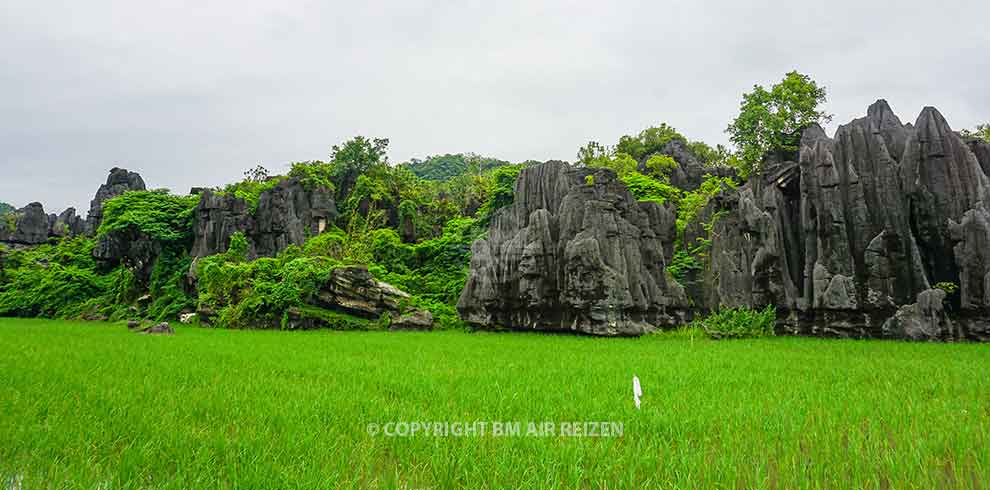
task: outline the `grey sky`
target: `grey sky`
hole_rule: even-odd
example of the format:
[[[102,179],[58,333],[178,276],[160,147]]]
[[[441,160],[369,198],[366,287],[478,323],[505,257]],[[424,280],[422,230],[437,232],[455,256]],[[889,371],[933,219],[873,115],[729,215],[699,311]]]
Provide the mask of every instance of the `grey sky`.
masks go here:
[[[924,105],[938,106],[955,130],[990,119],[990,1],[771,1],[749,6],[737,1],[485,1],[320,2],[239,0],[174,2],[5,0],[0,7],[0,200],[19,206],[38,200],[51,212],[73,205],[83,212],[110,167],[119,166],[140,172],[150,187],[168,187],[183,194],[193,185],[217,186],[241,178],[242,171],[259,163],[280,172],[291,161],[326,158],[331,145],[358,134],[391,138],[391,160],[467,151],[509,159],[573,159],[578,147],[590,139],[612,144],[619,136],[665,120],[690,138],[724,143],[723,130],[738,110],[739,97],[755,83],[771,84],[792,68],[810,74],[829,89],[829,108],[838,124],[862,115],[872,101],[883,96],[904,121],[913,121]]]

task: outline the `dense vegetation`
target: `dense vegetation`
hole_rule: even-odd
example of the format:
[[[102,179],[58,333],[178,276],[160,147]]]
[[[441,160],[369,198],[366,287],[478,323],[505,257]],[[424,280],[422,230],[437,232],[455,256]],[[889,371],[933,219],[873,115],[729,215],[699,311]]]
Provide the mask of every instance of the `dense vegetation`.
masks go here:
[[[489,157],[485,157],[471,153],[461,153],[430,156],[422,160],[413,159],[403,164],[415,175],[425,180],[442,181],[469,173],[477,173],[486,171],[500,166],[509,165],[510,162]]]
[[[15,211],[15,207],[5,202],[0,202],[0,215],[9,213]]]
[[[0,252],[0,316],[41,316],[57,318],[120,318],[140,316],[152,319],[176,318],[181,312],[203,308],[217,312],[217,325],[227,327],[284,326],[288,309],[304,307],[335,267],[356,264],[366,265],[374,276],[414,295],[409,306],[429,309],[442,329],[460,326],[454,307],[467,276],[471,242],[483,234],[492,214],[512,201],[514,181],[523,166],[467,155],[457,160],[467,165],[442,182],[418,178],[407,165],[390,166],[386,157],[388,140],[357,137],[333,148],[328,161],[296,162],[286,176],[272,176],[260,165],[245,172],[244,180],[217,190],[244,199],[252,213],[257,211],[260,196],[286,178],[296,178],[306,188],[322,187],[334,193],[341,218],[301,246],[291,246],[274,257],[249,260],[244,235],[234,235],[228,251],[193,262],[189,254],[192,242],[192,214],[199,196],[175,196],[163,190],[130,192],[104,202],[104,219],[95,237],[76,237],[29,249]],[[94,250],[106,236],[107,247],[129,247],[120,263],[94,258]],[[430,159],[417,166],[425,171],[448,160]],[[374,328],[374,323],[349,322],[351,326]]]
[[[0,442],[0,485],[10,488],[612,488],[985,488],[990,478],[990,345],[844,341],[803,338],[754,339],[725,342],[679,337],[679,332],[633,339],[605,339],[537,334],[388,333],[230,331],[180,327],[173,338],[134,335],[121,325],[2,318],[0,322]],[[390,437],[368,431],[369,424],[412,421],[615,422],[622,424],[621,437],[532,436]],[[633,406],[631,376],[640,377],[644,394],[640,411]]]

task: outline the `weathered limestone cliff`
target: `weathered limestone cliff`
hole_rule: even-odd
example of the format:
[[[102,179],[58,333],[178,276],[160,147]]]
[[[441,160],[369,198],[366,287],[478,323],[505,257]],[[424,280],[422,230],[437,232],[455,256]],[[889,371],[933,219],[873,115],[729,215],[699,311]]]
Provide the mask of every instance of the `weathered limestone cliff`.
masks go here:
[[[465,321],[480,327],[564,331],[603,335],[638,335],[658,328],[682,323],[688,305],[684,290],[665,271],[675,233],[675,216],[670,210],[655,203],[637,202],[611,170],[576,168],[562,162],[552,161],[522,170],[515,185],[515,202],[495,214],[487,238],[476,241],[472,247],[471,272],[458,304],[458,310]]]
[[[273,256],[290,245],[301,245],[307,237],[319,234],[332,225],[336,219],[337,212],[332,192],[321,188],[309,189],[296,178],[282,180],[272,188],[261,193],[256,211],[252,212],[245,201],[231,194],[220,194],[210,190],[202,191],[200,201],[194,212],[194,243],[190,254],[195,257],[202,257],[225,251],[229,245],[230,237],[237,232],[242,232],[249,241],[249,257]]]
[[[720,214],[712,228],[710,257],[701,294],[695,301],[708,307],[777,305],[782,328],[800,333],[920,338],[984,338],[990,335],[990,321],[981,309],[987,308],[990,256],[987,207],[990,182],[973,149],[983,145],[964,142],[934,108],[925,108],[913,126],[903,124],[882,99],[869,108],[867,116],[840,127],[831,139],[817,125],[804,131],[798,161],[768,162],[763,171],[738,190],[712,200],[707,215]],[[903,329],[907,313],[941,318],[943,299],[947,317],[924,328]],[[959,295],[940,295],[939,307],[933,306],[933,286],[958,285]],[[896,314],[897,322],[886,322]]]
[[[46,214],[41,203],[33,202],[22,208],[0,217],[0,243],[29,246],[46,243],[50,240],[66,236],[71,236],[83,233],[86,225],[84,220],[76,215],[74,208],[69,208],[58,215],[52,214]]]

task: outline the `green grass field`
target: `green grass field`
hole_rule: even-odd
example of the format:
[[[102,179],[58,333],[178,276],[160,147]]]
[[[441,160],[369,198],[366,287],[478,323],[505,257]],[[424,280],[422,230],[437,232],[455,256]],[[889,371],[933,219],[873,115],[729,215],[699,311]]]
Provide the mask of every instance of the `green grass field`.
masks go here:
[[[782,338],[721,342],[657,336],[638,339],[608,339],[530,334],[234,331],[178,327],[175,337],[138,336],[119,324],[0,319],[0,484],[7,488],[329,488],[601,488],[990,488],[990,345],[909,343]],[[386,436],[369,434],[368,425],[418,421],[445,422],[503,421],[523,424],[519,436]],[[622,425],[620,437],[527,436],[528,422],[612,421]],[[641,411],[633,407],[631,377],[638,374],[645,392]]]

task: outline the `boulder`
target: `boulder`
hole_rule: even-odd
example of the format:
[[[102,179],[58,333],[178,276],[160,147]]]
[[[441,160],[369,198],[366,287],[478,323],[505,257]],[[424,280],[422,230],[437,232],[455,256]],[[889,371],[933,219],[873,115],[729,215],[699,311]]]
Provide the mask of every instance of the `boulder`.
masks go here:
[[[174,335],[174,329],[166,322],[162,322],[144,329],[139,332],[143,334],[154,335]]]
[[[432,313],[427,310],[416,309],[401,315],[398,319],[392,320],[389,329],[395,331],[402,330],[432,330],[434,321]]]
[[[410,298],[408,294],[389,284],[376,280],[365,266],[351,266],[334,269],[331,273],[329,279],[321,288],[314,299],[315,306],[328,309],[344,311],[348,313],[367,318],[377,318],[386,313],[396,316],[402,311],[403,303]]]
[[[463,320],[477,327],[574,332],[598,335],[638,335],[658,328],[682,323],[688,303],[683,288],[666,274],[667,252],[673,243],[675,216],[671,210],[652,202],[637,202],[611,170],[573,167],[563,162],[552,161],[523,169],[515,183],[514,202],[495,214],[487,237],[473,243],[470,274],[456,306]]]
[[[923,292],[918,295],[916,303],[900,307],[894,315],[883,323],[883,330],[886,336],[903,339],[914,340],[944,340],[962,337],[962,332],[957,332],[956,326],[946,313],[944,305],[946,292],[938,289],[932,289]]]

